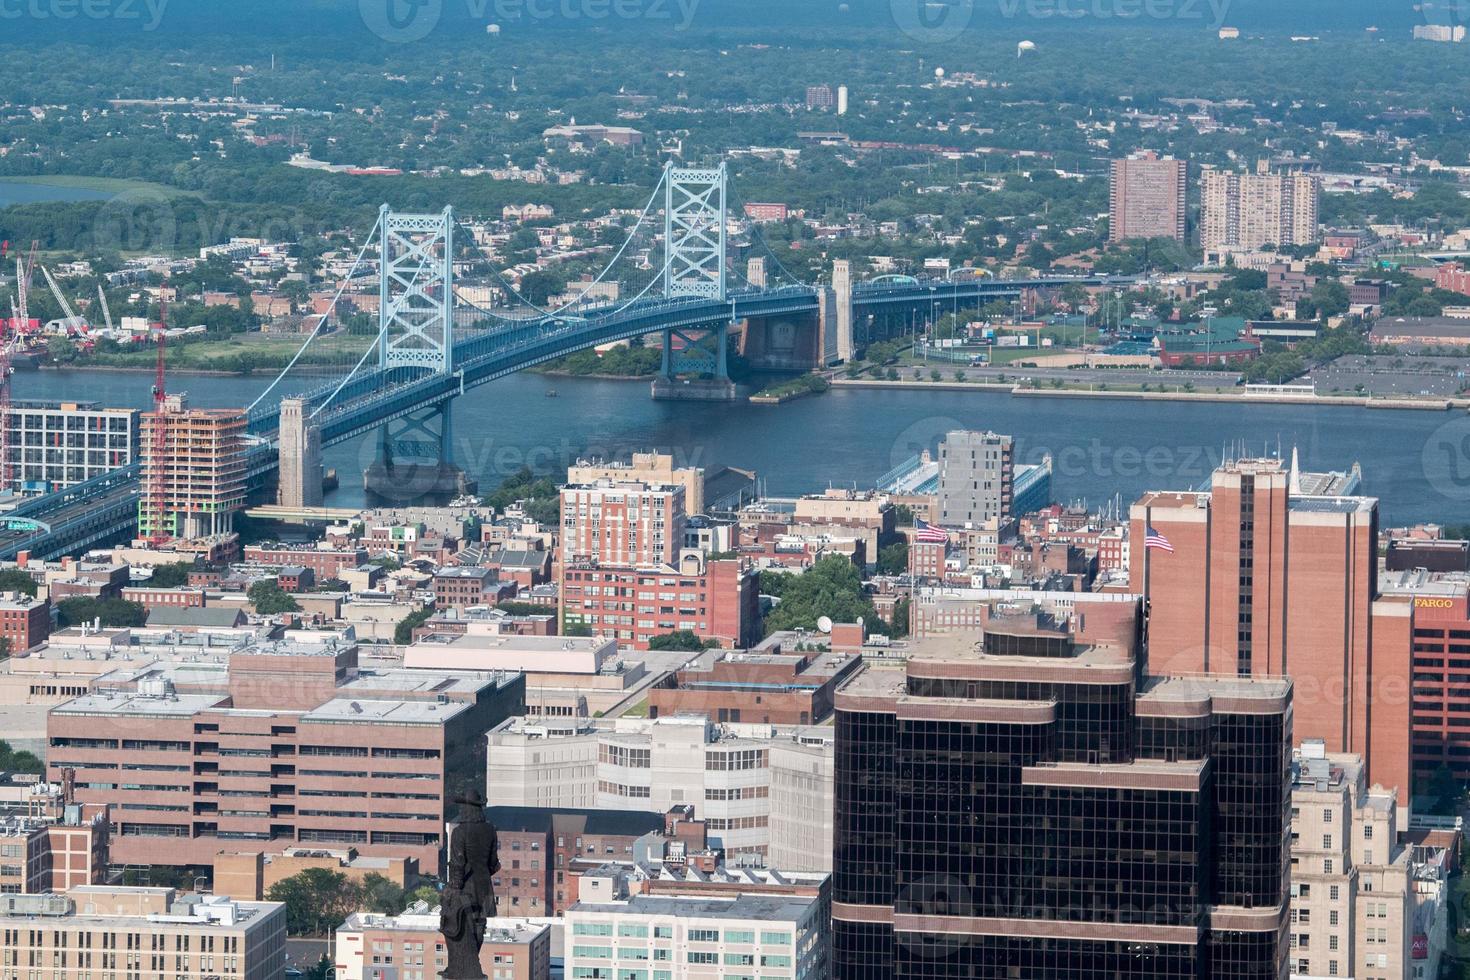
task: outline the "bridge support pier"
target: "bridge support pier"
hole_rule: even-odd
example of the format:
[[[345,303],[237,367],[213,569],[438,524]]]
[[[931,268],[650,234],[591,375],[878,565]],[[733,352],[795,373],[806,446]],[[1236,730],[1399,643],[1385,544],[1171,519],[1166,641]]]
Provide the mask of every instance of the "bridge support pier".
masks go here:
[[[279,466],[279,504],[299,509],[321,507],[323,503],[323,470],[319,427],[310,420],[307,400],[299,398],[281,399],[278,446]]]
[[[387,422],[380,428],[374,457],[364,470],[364,485],[368,503],[374,506],[444,505],[456,497],[476,492],[478,484],[451,460],[453,443],[451,401],[446,401],[403,418]]]
[[[663,332],[661,368],[651,387],[651,397],[656,400],[697,401],[733,401],[736,397],[736,387],[728,374],[727,354],[730,323],[721,322],[700,336],[694,332],[671,330]],[[676,351],[674,344],[676,336],[681,346]]]

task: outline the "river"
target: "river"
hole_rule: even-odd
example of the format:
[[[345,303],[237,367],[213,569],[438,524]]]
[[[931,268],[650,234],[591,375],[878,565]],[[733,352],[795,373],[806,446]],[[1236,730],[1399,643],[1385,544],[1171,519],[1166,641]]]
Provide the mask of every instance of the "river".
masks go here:
[[[652,402],[646,383],[549,377],[525,373],[472,389],[454,408],[455,458],[486,490],[524,465],[550,472],[586,454],[622,456],[636,449],[657,448],[675,453],[681,464],[755,469],[771,495],[789,495],[836,486],[870,487],[881,475],[952,428],[984,428],[1016,436],[1018,459],[1028,463],[1049,452],[1055,460],[1054,495],[1060,501],[1084,500],[1094,507],[1119,498],[1125,506],[1147,489],[1183,489],[1200,485],[1233,442],[1252,455],[1297,447],[1304,469],[1345,469],[1361,461],[1365,492],[1380,497],[1384,523],[1470,520],[1470,417],[1463,413],[1290,405],[1177,402],[1014,395],[996,392],[840,389],[777,406]],[[144,372],[22,371],[14,377],[14,397],[90,399],[106,405],[149,406],[151,376]],[[200,407],[241,406],[253,401],[269,379],[179,375],[169,383]],[[376,444],[365,438],[328,448],[325,461],[342,475],[342,487],[328,498],[336,506],[362,504],[361,474]],[[321,383],[309,376],[278,388],[283,393]]]

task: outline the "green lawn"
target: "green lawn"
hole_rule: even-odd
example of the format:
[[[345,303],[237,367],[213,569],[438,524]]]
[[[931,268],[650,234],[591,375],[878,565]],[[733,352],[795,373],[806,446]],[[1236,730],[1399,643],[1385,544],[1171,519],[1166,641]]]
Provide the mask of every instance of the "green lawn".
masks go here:
[[[138,193],[149,192],[169,198],[184,196],[200,197],[197,192],[183,190],[152,182],[132,179],[69,175],[44,175],[40,176],[7,176],[1,179],[8,183],[28,184],[42,184],[61,187],[77,188],[112,194]]]

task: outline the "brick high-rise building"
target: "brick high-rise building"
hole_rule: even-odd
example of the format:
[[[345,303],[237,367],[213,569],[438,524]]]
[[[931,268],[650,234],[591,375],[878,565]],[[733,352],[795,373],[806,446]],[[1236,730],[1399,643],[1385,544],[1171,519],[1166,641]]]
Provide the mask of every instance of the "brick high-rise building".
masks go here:
[[[655,565],[675,562],[683,543],[686,512],[686,490],[681,484],[649,484],[638,481],[616,481],[604,478],[586,484],[570,483],[561,490],[562,535],[561,548],[563,563],[586,560],[613,565]]]
[[[700,552],[685,550],[673,564],[615,565],[580,560],[560,566],[559,592],[564,630],[582,624],[598,635],[616,638],[620,647],[646,651],[651,637],[688,629],[703,638],[716,640],[725,647],[751,646],[758,641],[760,621],[758,575],[743,559],[707,560]]]
[[[235,512],[245,505],[245,438],[247,424],[243,411],[187,409],[182,396],[170,396],[162,411],[143,415],[140,452],[142,463],[141,493],[139,499],[139,534],[145,538],[159,533],[170,537],[195,538],[230,533]],[[155,499],[158,480],[162,481],[162,500]]]
[[[1150,678],[1143,669],[1141,601],[1110,605],[1106,624],[1096,622],[1097,610],[1066,617],[1019,601],[976,633],[917,641],[903,673],[870,669],[837,693],[833,886],[834,980],[1095,977],[1113,980],[1222,977],[1282,980],[1286,977],[1290,763],[1292,696],[1288,679]],[[1085,614],[1091,640],[1077,633]]]
[[[1226,171],[1207,171],[1202,178],[1201,207],[1201,245],[1207,251],[1254,250],[1266,245],[1307,245],[1319,241],[1320,180],[1314,175],[1300,173],[1282,174],[1263,173],[1243,174]]]
[[[1188,165],[1186,161],[1160,156],[1151,150],[1112,162],[1109,205],[1110,240],[1117,243],[1131,239],[1167,238],[1183,241],[1186,236],[1186,201]]]
[[[1130,589],[1148,599],[1148,658],[1150,670],[1168,674],[1200,672],[1244,677],[1290,675],[1295,682],[1299,736],[1323,739],[1330,751],[1362,754],[1370,778],[1407,796],[1411,784],[1409,686],[1414,609],[1408,601],[1380,600],[1377,587],[1377,499],[1355,496],[1315,496],[1302,492],[1298,470],[1275,458],[1231,461],[1216,469],[1208,492],[1152,492],[1131,507]]]

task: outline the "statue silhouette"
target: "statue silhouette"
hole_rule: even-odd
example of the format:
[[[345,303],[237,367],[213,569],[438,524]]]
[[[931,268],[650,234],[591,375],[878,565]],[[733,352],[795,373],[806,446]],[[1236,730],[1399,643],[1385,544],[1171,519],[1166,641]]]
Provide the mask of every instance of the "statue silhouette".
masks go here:
[[[438,975],[445,980],[485,980],[479,957],[488,921],[497,912],[492,877],[500,870],[496,830],[483,818],[484,799],[477,791],[457,800],[461,805],[460,821],[452,826],[448,844],[448,874],[441,900],[441,932],[445,938],[446,968]]]

